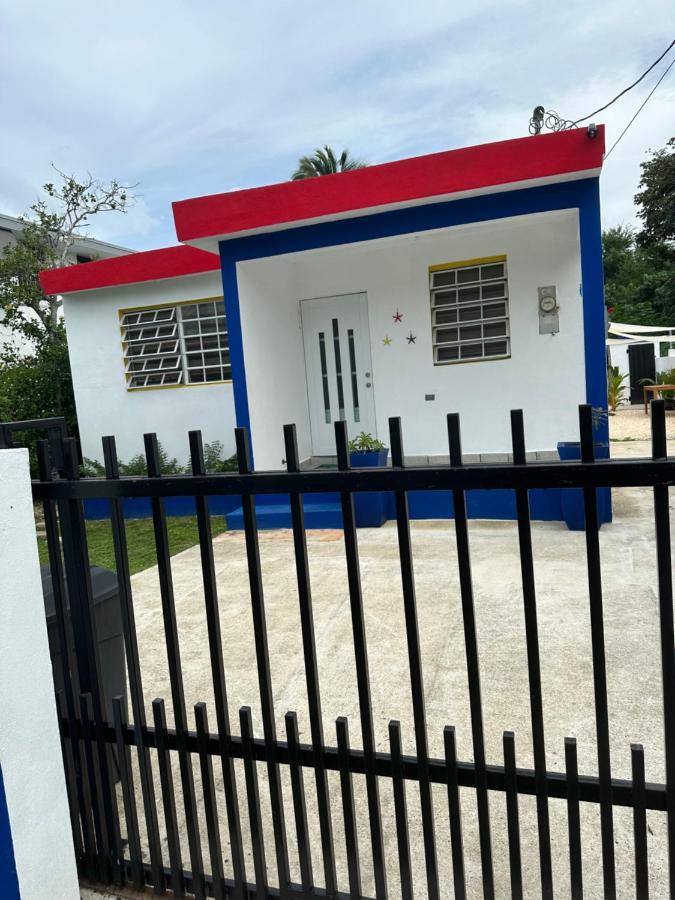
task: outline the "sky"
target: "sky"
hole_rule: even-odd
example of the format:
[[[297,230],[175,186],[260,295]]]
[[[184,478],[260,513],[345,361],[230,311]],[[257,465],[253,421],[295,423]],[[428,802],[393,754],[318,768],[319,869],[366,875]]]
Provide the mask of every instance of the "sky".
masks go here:
[[[135,184],[136,202],[126,215],[108,213],[95,219],[90,235],[139,250],[176,243],[170,201],[288,180],[299,156],[327,143],[373,163],[526,135],[532,108],[539,103],[570,120],[589,114],[633,81],[665,48],[675,34],[675,4],[670,0],[580,0],[525,2],[406,0],[349,0],[325,6],[303,0],[236,0],[96,0],[85,5],[67,0],[25,0],[0,4],[0,212],[19,216],[37,199],[41,184],[52,179],[50,162],[65,171]],[[662,147],[675,132],[675,66],[607,161],[601,178],[603,225],[637,224],[633,200],[646,152]],[[673,51],[636,89],[596,118],[607,125],[608,150],[674,55]]]

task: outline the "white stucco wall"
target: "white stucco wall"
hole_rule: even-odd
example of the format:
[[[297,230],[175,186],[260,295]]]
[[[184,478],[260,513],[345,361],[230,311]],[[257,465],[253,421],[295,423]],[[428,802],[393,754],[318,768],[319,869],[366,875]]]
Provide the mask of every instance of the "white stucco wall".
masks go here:
[[[627,345],[609,345],[609,358],[611,366],[617,366],[621,374],[629,375],[629,362],[628,358]]]
[[[234,452],[234,409],[231,384],[197,385],[164,389],[128,391],[126,387],[118,310],[126,308],[222,296],[220,272],[211,273],[77,293],[63,298],[76,403],[83,455],[102,461],[101,437],[115,434],[119,458],[125,460],[143,451],[143,433],[155,432],[167,453],[185,464],[189,458],[188,431],[201,428],[205,442],[222,440],[227,456]]]
[[[0,450],[0,765],[2,770],[21,900],[43,900],[47,897],[76,900],[79,893],[56,712],[36,539],[27,449]]]
[[[554,450],[557,441],[578,439],[578,404],[586,402],[580,257],[577,210],[569,210],[513,218],[253,261],[237,265],[252,437],[257,468],[277,468],[283,457],[282,424],[296,422],[301,455],[309,456],[311,449],[299,300],[359,292],[367,292],[378,437],[387,440],[389,416],[401,415],[407,455],[447,455],[446,412],[460,412],[465,452],[510,452],[509,409],[524,409],[528,450]],[[510,302],[511,359],[441,366],[433,366],[428,267],[432,265],[498,255],[507,255]],[[556,335],[539,335],[537,286],[556,284],[560,312],[560,332]],[[398,307],[404,320],[394,325],[392,317]],[[418,337],[415,344],[405,343],[410,330]],[[394,339],[388,348],[381,342],[387,333]],[[435,401],[424,401],[427,393],[435,394]]]

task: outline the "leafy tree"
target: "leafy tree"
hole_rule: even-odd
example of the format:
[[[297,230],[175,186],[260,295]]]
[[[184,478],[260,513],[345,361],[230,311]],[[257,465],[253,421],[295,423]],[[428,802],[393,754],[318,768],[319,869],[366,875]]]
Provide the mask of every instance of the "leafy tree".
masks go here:
[[[606,304],[611,308],[614,321],[645,325],[675,325],[675,137],[664,148],[653,153],[641,166],[642,172],[635,200],[643,228],[637,233],[627,226],[611,228],[603,233],[603,250]]]
[[[643,224],[642,230],[638,236],[640,246],[663,245],[672,252],[675,239],[675,138],[671,138],[666,146],[660,150],[653,152],[651,158],[641,164],[642,172],[638,192],[635,196],[635,201],[639,208],[638,215]]]
[[[78,436],[77,423],[65,328],[60,313],[62,301],[59,296],[45,296],[39,282],[39,274],[43,269],[67,265],[74,242],[86,231],[92,217],[104,212],[124,212],[133,201],[129,188],[114,180],[106,184],[89,176],[81,181],[56,169],[58,184],[51,183],[43,185],[44,197],[34,203],[28,216],[22,218],[23,228],[14,244],[7,245],[0,255],[0,322],[12,333],[23,339],[21,343],[31,349],[28,353],[19,353],[12,341],[0,347],[0,422],[63,416],[71,436]],[[34,471],[36,442],[41,436],[37,431],[15,434],[17,442],[28,446]]]
[[[675,321],[675,267],[673,260],[661,245],[639,246],[634,231],[625,225],[605,230],[603,237],[603,252],[606,304],[612,311],[613,321],[642,325],[672,325]]]
[[[297,168],[293,174],[291,180],[302,180],[318,176],[333,174],[364,168],[367,164],[361,160],[351,157],[347,149],[343,150],[338,158],[328,144],[322,148],[318,148],[309,156],[303,156],[299,159]]]
[[[77,436],[77,423],[68,350],[63,325],[58,325],[57,340],[41,340],[32,355],[22,356],[8,350],[0,361],[0,421],[13,421],[61,416],[65,418],[68,431],[71,436]],[[14,433],[13,440],[19,445],[27,446],[30,454],[31,468],[34,474],[37,468],[36,447],[37,441],[45,435],[35,431]]]
[[[106,184],[89,175],[82,181],[53,167],[59,182],[43,184],[44,197],[30,207],[30,213],[21,219],[23,226],[15,245],[7,245],[0,256],[0,309],[4,314],[3,325],[37,345],[45,339],[51,343],[66,339],[60,325],[61,297],[44,295],[39,283],[39,272],[43,269],[67,265],[74,242],[86,232],[92,217],[107,212],[125,212],[134,201],[131,188],[114,179]]]

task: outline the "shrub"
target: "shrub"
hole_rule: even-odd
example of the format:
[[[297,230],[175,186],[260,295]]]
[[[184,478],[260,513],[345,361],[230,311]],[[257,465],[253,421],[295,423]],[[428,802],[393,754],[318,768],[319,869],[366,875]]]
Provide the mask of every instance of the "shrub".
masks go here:
[[[238,470],[237,459],[234,455],[226,459],[223,458],[223,444],[219,440],[204,444],[204,460],[207,473],[219,473]],[[193,470],[189,461],[185,466],[181,466],[175,457],[170,458],[160,442],[158,442],[158,451],[160,463],[160,470],[163,475],[172,475],[189,473]],[[147,465],[145,455],[140,453],[125,461],[120,461],[118,465],[121,476],[130,476],[141,477],[147,475]],[[97,460],[85,458],[80,467],[80,476],[86,478],[98,478],[106,476],[104,466]]]

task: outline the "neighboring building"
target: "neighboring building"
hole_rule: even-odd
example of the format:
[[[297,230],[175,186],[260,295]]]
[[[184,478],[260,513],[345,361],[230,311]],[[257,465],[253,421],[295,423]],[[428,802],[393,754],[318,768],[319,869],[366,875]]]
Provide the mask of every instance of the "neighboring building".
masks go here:
[[[604,128],[590,134],[581,129],[495,143],[379,165],[348,173],[182,201],[173,204],[178,240],[211,255],[212,273],[186,276],[148,267],[143,285],[129,283],[124,259],[43,274],[44,289],[64,293],[80,421],[87,456],[103,433],[115,433],[123,446],[140,449],[141,431],[155,430],[172,455],[189,428],[200,426],[221,438],[232,425],[231,392],[238,424],[248,426],[257,469],[280,468],[284,459],[282,425],[295,422],[301,456],[307,460],[335,455],[334,421],[345,418],[350,434],[366,430],[386,442],[388,417],[402,417],[407,454],[421,462],[447,460],[446,412],[460,412],[465,452],[496,458],[510,451],[509,408],[524,409],[528,449],[544,456],[555,454],[558,441],[578,440],[578,404],[606,407],[605,323],[598,182],[604,149]],[[229,356],[215,357],[225,346],[208,331],[209,343],[167,351],[170,362],[163,361],[158,344],[160,322],[152,307],[163,309],[180,340],[192,339],[194,303],[224,294]],[[553,492],[543,492],[532,512],[542,518],[560,518]],[[204,387],[207,353],[227,385]],[[152,361],[144,369],[134,367],[130,349],[136,339],[147,348],[138,352]],[[204,353],[204,366],[197,367],[200,389],[194,391],[189,353]],[[514,515],[510,497],[487,512],[498,517]],[[166,402],[171,414],[160,413],[157,394],[179,385]],[[146,307],[146,320],[125,318],[131,307]],[[148,336],[129,332],[146,323]],[[600,421],[598,439],[606,438],[606,423]],[[180,311],[189,300],[190,318]]]
[[[77,236],[70,250],[68,261],[72,264],[86,263],[99,259],[105,259],[128,254],[133,251],[123,247],[84,236]],[[23,229],[23,224],[20,219],[0,213],[0,255],[5,247],[16,244],[17,236]],[[20,352],[28,352],[30,348],[30,343],[22,339],[0,323],[0,348],[11,342]]]
[[[641,405],[644,401],[643,385],[656,379],[657,374],[675,371],[675,327],[657,326],[643,326],[611,322],[609,325],[607,343],[609,364],[618,368],[619,372],[627,377],[628,399],[630,403]]]
[[[71,248],[69,259],[70,263],[80,263],[120,256],[133,252],[127,248],[85,236],[77,236]],[[23,224],[19,218],[0,214],[0,253],[8,244],[15,244],[17,235],[23,230]]]

